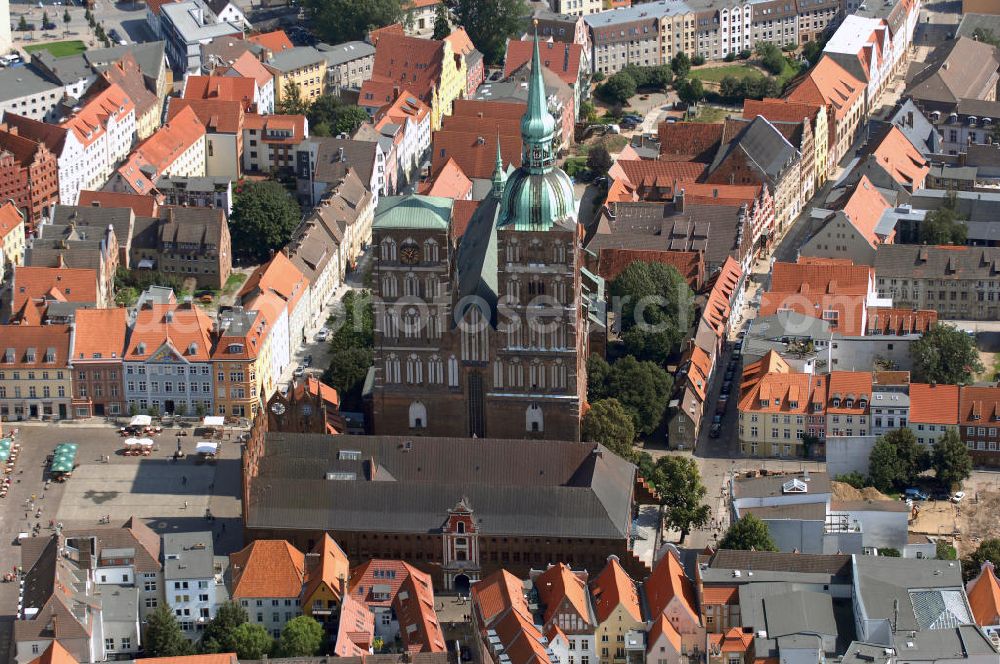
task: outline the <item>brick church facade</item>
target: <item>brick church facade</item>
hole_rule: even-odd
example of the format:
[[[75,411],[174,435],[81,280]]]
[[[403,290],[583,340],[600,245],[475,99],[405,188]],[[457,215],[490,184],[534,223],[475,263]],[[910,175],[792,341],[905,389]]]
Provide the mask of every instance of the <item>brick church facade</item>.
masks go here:
[[[382,199],[373,225],[375,299],[375,374],[369,397],[375,435],[403,435],[580,440],[580,420],[586,396],[586,361],[591,333],[593,308],[583,281],[582,238],[572,186],[566,174],[554,166],[553,140],[554,120],[547,110],[536,49],[529,89],[528,109],[521,123],[524,151],[521,168],[505,168],[497,155],[492,191],[479,205],[458,245],[451,240],[452,199],[412,195]]]

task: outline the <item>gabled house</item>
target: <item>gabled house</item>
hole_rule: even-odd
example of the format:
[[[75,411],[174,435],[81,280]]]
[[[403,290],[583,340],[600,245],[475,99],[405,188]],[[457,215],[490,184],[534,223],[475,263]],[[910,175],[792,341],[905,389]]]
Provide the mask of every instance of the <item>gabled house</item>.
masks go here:
[[[557,628],[567,639],[576,656],[591,658],[591,661],[597,661],[598,649],[596,638],[598,620],[588,592],[586,571],[574,571],[568,566],[562,563],[557,563],[540,572],[532,569],[533,593],[537,595],[538,602],[543,608],[543,619],[542,626],[544,633]]]
[[[375,634],[389,643],[399,638],[405,651],[413,653],[444,652],[446,648],[444,638],[434,607],[434,595],[430,576],[407,563],[396,560],[373,559],[353,570],[350,577],[349,592],[353,598],[367,605],[375,615]]]
[[[229,570],[232,578],[230,597],[246,611],[251,624],[263,626],[275,639],[279,636],[286,623],[303,613],[300,601],[305,581],[305,555],[284,540],[257,540],[231,555]]]
[[[306,556],[307,577],[306,584],[302,590],[302,612],[322,623],[336,622],[343,612],[343,605],[347,597],[352,601],[356,601],[354,597],[347,592],[347,586],[350,575],[350,567],[348,558],[341,548],[328,534],[324,534],[314,550]],[[364,611],[356,610],[363,615]]]
[[[802,245],[798,252],[803,256],[848,260],[858,265],[873,265],[878,245],[894,242],[895,234],[894,224],[882,224],[884,212],[892,207],[868,178],[864,175],[854,188],[842,210],[829,214],[822,224]]]
[[[980,573],[966,585],[968,600],[976,623],[994,640],[1000,639],[1000,581],[997,577],[994,564],[990,561],[982,563]]]
[[[645,627],[637,584],[624,570],[616,557],[610,556],[606,566],[590,583],[590,592],[597,625],[594,636],[598,645],[601,664],[610,664],[632,658],[627,650],[634,649],[641,650],[644,646]]]
[[[691,581],[686,575],[683,567],[676,553],[668,548],[660,559],[655,565],[651,574],[643,583],[643,591],[649,612],[648,617],[655,625],[665,617],[666,622],[661,622],[661,628],[667,640],[675,644],[679,635],[681,655],[696,655],[704,650],[705,631],[698,612],[696,595]],[[661,639],[658,635],[650,634],[648,641],[650,647],[658,646]]]

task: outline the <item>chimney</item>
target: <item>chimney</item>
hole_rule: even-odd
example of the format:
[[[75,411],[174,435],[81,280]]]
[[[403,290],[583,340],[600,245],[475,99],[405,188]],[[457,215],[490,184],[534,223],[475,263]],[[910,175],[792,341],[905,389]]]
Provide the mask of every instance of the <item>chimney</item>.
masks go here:
[[[343,147],[339,147],[338,150],[338,156],[337,161],[340,162],[344,162],[345,160],[345,152]]]
[[[684,212],[684,206],[685,190],[683,187],[675,193],[674,200],[675,207],[677,212]]]
[[[907,123],[910,128],[914,127],[913,126],[913,112],[911,109],[907,114]]]

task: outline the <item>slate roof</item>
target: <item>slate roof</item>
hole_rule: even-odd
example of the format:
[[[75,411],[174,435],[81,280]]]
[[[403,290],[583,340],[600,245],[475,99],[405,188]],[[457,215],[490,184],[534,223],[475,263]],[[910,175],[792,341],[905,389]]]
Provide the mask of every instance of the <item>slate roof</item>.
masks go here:
[[[1000,247],[929,246],[892,244],[878,246],[875,258],[875,271],[879,278],[890,277],[903,277],[913,279],[995,279],[1000,271]]]
[[[907,92],[917,101],[953,104],[964,98],[982,99],[989,90],[990,80],[995,86],[997,70],[1000,66],[1000,59],[996,47],[961,36],[957,40],[945,42],[928,60],[926,66],[909,85]]]
[[[810,472],[807,480],[805,474],[791,474],[758,476],[753,478],[737,478],[734,487],[734,498],[766,498],[784,495],[782,489],[783,485],[794,478],[806,483],[809,494],[820,494],[832,492],[832,487],[828,473],[823,472]]]
[[[963,593],[961,565],[958,561],[892,558],[879,556],[856,556],[854,561],[855,587],[860,590],[858,601],[867,616],[886,619],[896,614],[895,632],[904,632],[953,627],[963,624],[972,624],[973,618]]]
[[[368,43],[363,41],[349,41],[337,45],[321,44],[317,44],[316,48],[323,53],[329,67],[335,67],[357,59],[373,56],[375,52],[375,47]]]
[[[551,441],[542,446],[532,441],[390,436],[337,436],[335,441],[323,435],[269,434],[265,455],[261,458],[258,475],[250,480],[250,497],[246,508],[248,528],[279,528],[311,530],[414,533],[438,531],[448,510],[464,497],[474,510],[482,533],[532,536],[625,538],[630,520],[635,467],[593,444]],[[361,450],[361,461],[339,460],[338,450]],[[327,480],[326,472],[354,473],[354,480]]]
[[[317,144],[314,177],[316,181],[331,183],[336,182],[345,176],[348,168],[353,168],[367,188],[372,181],[372,175],[375,168],[376,154],[378,143],[371,141],[363,141],[326,137],[310,138],[310,140]],[[344,161],[340,161],[340,152],[343,148]]]
[[[747,551],[719,549],[710,559],[709,566],[713,568],[798,573],[818,573],[847,578],[851,576],[851,556],[839,554],[827,555],[756,551]]]
[[[800,156],[797,150],[772,123],[765,118],[758,116],[747,124],[726,142],[719,146],[719,150],[709,168],[709,173],[714,172],[729,158],[740,153],[749,158],[752,164],[773,182],[778,181],[790,165]],[[734,129],[743,123],[733,124]],[[724,134],[723,141],[729,137]],[[729,131],[729,122],[725,126]]]

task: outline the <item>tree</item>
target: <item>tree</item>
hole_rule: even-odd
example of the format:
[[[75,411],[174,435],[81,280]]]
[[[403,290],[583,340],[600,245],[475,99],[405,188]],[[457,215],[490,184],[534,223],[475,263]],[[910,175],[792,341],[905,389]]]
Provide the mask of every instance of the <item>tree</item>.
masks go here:
[[[447,7],[444,2],[439,2],[436,7],[435,11],[434,30],[432,38],[435,40],[442,40],[451,34],[451,29]]]
[[[693,527],[701,527],[708,523],[711,513],[710,506],[701,503],[708,492],[702,483],[697,464],[691,457],[669,455],[659,458],[656,463],[652,482],[660,496],[664,510],[663,523],[671,529],[680,531],[682,543]]]
[[[627,103],[630,98],[636,94],[637,88],[636,81],[628,74],[624,72],[618,72],[606,80],[599,88],[599,93],[601,97],[610,102],[622,104]]]
[[[160,414],[160,409],[158,403],[152,403],[147,410],[147,414],[153,419],[159,418]]]
[[[302,99],[300,85],[290,80],[285,83],[281,93],[281,98],[277,105],[276,112],[280,114],[286,114],[303,115],[307,114],[310,105]]]
[[[936,210],[929,212],[921,222],[919,226],[919,243],[929,245],[966,245],[968,226],[952,207],[944,206]]]
[[[331,357],[329,366],[322,376],[322,381],[338,390],[343,410],[355,410],[363,406],[361,397],[364,383],[370,368],[373,364],[373,351],[369,348],[353,348],[334,353]]]
[[[695,56],[691,58],[691,66],[701,66],[705,64],[706,60],[704,56],[700,54],[696,54]]]
[[[332,127],[336,124],[338,113],[343,104],[341,100],[337,97],[332,95],[322,95],[310,104],[307,115],[311,132],[312,134],[314,125],[324,122],[328,124]]]
[[[902,557],[901,552],[897,549],[889,547],[885,548],[878,548],[878,555],[884,557],[891,557],[898,558]]]
[[[272,251],[280,250],[290,239],[300,220],[301,212],[298,204],[280,183],[273,181],[247,183],[236,196],[230,221],[231,242],[234,253],[254,261],[264,261],[270,258]]]
[[[957,432],[953,429],[948,429],[944,436],[936,443],[933,450],[931,467],[934,469],[936,478],[944,485],[950,488],[970,477],[973,466],[972,459],[967,447],[961,440]]]
[[[525,17],[530,14],[524,0],[456,0],[453,9],[458,24],[464,28],[475,46],[483,54],[486,65],[496,65],[502,62],[505,54],[507,41],[523,32],[525,25]]]
[[[803,47],[802,56],[810,65],[814,64],[818,61],[822,54],[824,45],[821,41],[813,40],[806,43]]]
[[[719,549],[769,551],[778,551],[777,547],[772,538],[767,525],[753,514],[746,514],[730,526],[719,544]]]
[[[160,606],[152,613],[148,615],[143,641],[146,657],[173,657],[190,655],[194,653],[194,646],[184,635],[172,611],[166,606]]]
[[[309,657],[318,655],[324,639],[324,631],[322,625],[311,617],[302,615],[293,619],[286,624],[279,641],[279,651],[283,657]]]
[[[669,87],[673,80],[673,73],[669,66],[665,65],[661,65],[648,68],[647,85],[662,91],[664,91]]]
[[[198,418],[203,418],[207,413],[207,408],[204,403],[199,401],[195,406],[196,414]]]
[[[230,652],[235,652],[240,660],[259,660],[272,652],[274,640],[265,628],[261,625],[246,622],[238,625],[231,634],[234,647]]]
[[[322,378],[323,382],[337,389],[344,409],[356,409],[362,407],[362,388],[369,369],[373,365],[374,320],[371,293],[367,291],[349,291],[342,299],[337,311],[338,325],[330,341],[331,354],[330,363]]]
[[[895,489],[902,489],[914,483],[916,477],[929,466],[928,454],[917,442],[916,437],[910,429],[902,428],[888,432],[877,439],[869,458],[869,471],[871,484],[880,491],[887,492]]]
[[[783,71],[785,64],[785,58],[778,46],[770,42],[760,41],[755,47],[755,53],[759,57],[761,66],[772,74],[778,75]]]
[[[42,25],[42,29],[48,29],[51,24],[47,11],[43,11],[43,13],[41,21]]]
[[[596,176],[605,176],[614,163],[609,152],[604,146],[599,144],[590,149],[587,156],[587,168]]]
[[[950,384],[967,383],[971,382],[974,374],[984,370],[973,338],[961,330],[942,323],[936,323],[910,346],[910,355],[913,362],[914,382]]]
[[[592,74],[591,79],[593,83],[599,83],[605,80],[605,74],[601,71],[596,71]]]
[[[957,552],[955,548],[944,539],[938,539],[936,542],[936,558],[940,560],[953,560],[957,559]]]
[[[21,15],[18,23],[17,30],[23,32],[29,30],[29,26],[26,19],[24,15]]]
[[[595,122],[598,118],[595,106],[591,101],[584,101],[581,103],[580,112],[581,116],[588,122]]]
[[[737,56],[735,51],[729,51],[724,58],[725,63],[726,62],[733,62],[735,61]]]
[[[67,9],[64,11],[63,20],[63,21],[67,28],[68,30],[69,24],[70,24],[72,19],[67,7]]]
[[[325,42],[334,44],[355,40],[364,40],[372,29],[386,26],[404,20],[404,9],[402,0],[305,0],[304,5],[312,26]]]
[[[862,489],[869,485],[865,476],[859,472],[855,471],[835,477],[835,481],[844,483],[856,489]]]
[[[995,46],[1000,46],[1000,40],[992,30],[987,28],[976,28],[973,32],[972,36],[975,40]]]
[[[674,267],[659,263],[637,261],[632,263],[610,283],[610,293],[627,353],[631,354],[642,360],[650,360],[662,365],[678,346],[688,330],[693,319],[693,294],[684,279]]]
[[[357,106],[342,106],[337,113],[337,118],[335,126],[337,134],[352,134],[365,122],[370,120],[367,112],[363,109]]]
[[[689,57],[686,53],[682,52],[676,55],[671,59],[670,66],[675,76],[679,78],[686,77],[690,70],[691,66],[691,61]]]
[[[705,96],[703,85],[700,79],[683,79],[680,83],[676,85],[676,91],[680,100],[689,106],[697,105]]]
[[[591,404],[582,421],[582,427],[583,439],[588,442],[600,443],[619,456],[632,461],[635,457],[634,443],[636,436],[635,424],[629,411],[616,398],[607,398]]]
[[[667,406],[674,383],[673,377],[653,362],[641,362],[629,355],[612,364],[605,386],[606,393],[615,397],[630,413],[636,429],[639,433],[647,435],[653,433],[660,424]]]
[[[968,581],[976,577],[980,573],[983,562],[989,561],[1000,568],[1000,538],[990,538],[982,541],[976,551],[967,559],[962,561],[964,581]]]
[[[224,653],[233,652],[236,648],[234,637],[234,631],[240,626],[248,622],[248,614],[237,602],[229,601],[219,606],[214,618],[205,626],[200,641],[200,648],[203,653]]]

